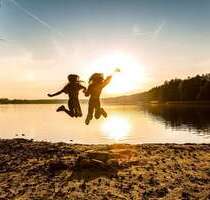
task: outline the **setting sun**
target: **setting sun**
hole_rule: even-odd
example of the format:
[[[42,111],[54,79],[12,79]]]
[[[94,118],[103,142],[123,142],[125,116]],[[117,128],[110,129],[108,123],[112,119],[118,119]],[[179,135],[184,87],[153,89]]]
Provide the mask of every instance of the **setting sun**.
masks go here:
[[[113,75],[112,80],[110,84],[105,88],[105,92],[108,94],[121,94],[125,93],[132,92],[138,89],[141,83],[143,83],[146,79],[144,71],[144,66],[136,61],[134,57],[121,53],[115,53],[108,55],[100,58],[95,61],[92,66],[92,71],[96,71],[104,73],[107,77],[107,75]]]

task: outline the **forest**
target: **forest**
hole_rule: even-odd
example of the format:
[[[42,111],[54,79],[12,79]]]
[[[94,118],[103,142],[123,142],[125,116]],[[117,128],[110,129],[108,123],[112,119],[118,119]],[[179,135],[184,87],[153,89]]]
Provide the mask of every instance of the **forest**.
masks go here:
[[[176,78],[168,81],[165,81],[162,85],[154,87],[148,91],[131,95],[127,95],[123,96],[104,99],[103,101],[107,103],[126,104],[131,104],[141,102],[153,102],[162,103],[166,102],[187,103],[197,103],[201,104],[204,103],[208,103],[209,105],[210,99],[210,74],[205,74],[201,75],[197,75],[193,77],[189,77],[186,79],[180,79]]]
[[[193,77],[189,77],[186,79],[178,79],[176,78],[169,81],[165,81],[164,84],[153,88],[147,92],[143,93],[142,97],[151,101],[164,101],[162,102],[169,101],[209,101],[210,99],[210,74],[204,74],[202,75],[197,75]]]

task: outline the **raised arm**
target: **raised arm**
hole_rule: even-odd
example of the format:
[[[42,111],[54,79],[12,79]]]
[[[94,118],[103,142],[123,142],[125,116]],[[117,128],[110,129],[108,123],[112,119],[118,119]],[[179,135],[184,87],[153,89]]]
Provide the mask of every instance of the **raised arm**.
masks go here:
[[[112,78],[112,76],[108,76],[104,81],[103,83],[103,87],[104,87],[109,84]]]

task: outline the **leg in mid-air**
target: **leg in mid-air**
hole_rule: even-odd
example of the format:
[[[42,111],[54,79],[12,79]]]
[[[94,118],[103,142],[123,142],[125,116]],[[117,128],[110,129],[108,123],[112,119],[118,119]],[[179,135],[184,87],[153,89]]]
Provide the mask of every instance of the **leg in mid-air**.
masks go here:
[[[103,110],[105,109],[101,107],[100,100],[98,99],[95,103],[96,108],[95,111],[95,118],[98,119],[102,116],[101,115],[106,118],[107,116],[107,114],[105,110]]]
[[[89,100],[88,112],[85,122],[87,126],[91,120],[92,120],[95,107],[94,104],[95,103],[91,100]]]
[[[78,98],[74,100],[74,109],[75,117],[82,117],[82,112],[79,100]]]
[[[65,109],[65,111],[69,116],[74,117],[75,117],[74,107],[74,103],[73,98],[70,98],[68,102],[68,106],[69,110],[67,109]]]
[[[101,117],[101,108],[100,101],[98,98],[97,101],[96,99],[94,103],[95,107],[95,118],[98,119]]]
[[[59,107],[58,108],[56,111],[59,112],[63,111],[64,112],[70,116],[70,117],[74,117],[74,113],[72,100],[70,99],[69,98],[68,104],[69,110],[64,107],[66,106],[62,105]]]

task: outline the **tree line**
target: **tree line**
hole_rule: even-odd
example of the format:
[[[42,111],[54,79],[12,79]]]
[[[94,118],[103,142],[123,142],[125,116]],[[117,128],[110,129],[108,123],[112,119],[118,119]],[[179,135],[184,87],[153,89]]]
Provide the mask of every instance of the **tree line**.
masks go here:
[[[176,78],[169,81],[165,81],[164,84],[153,88],[147,92],[143,93],[140,95],[142,99],[153,101],[205,101],[209,101],[210,99],[210,74],[205,74],[201,75],[197,75],[193,77],[189,77],[186,79],[178,79]]]

